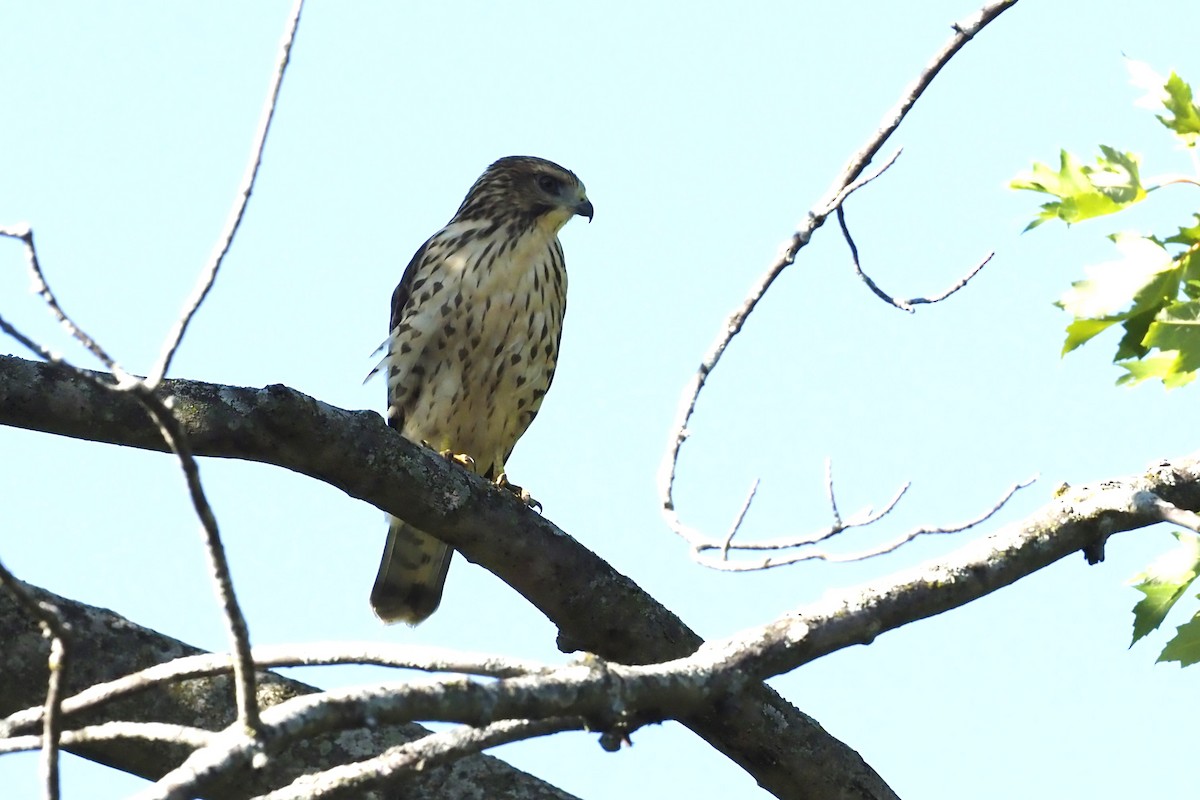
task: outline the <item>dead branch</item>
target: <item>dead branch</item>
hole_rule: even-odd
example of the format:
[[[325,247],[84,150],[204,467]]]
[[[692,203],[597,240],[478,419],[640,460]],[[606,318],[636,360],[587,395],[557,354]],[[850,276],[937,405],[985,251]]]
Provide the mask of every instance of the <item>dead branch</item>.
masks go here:
[[[860,150],[852,156],[798,228],[781,248],[779,255],[757,282],[738,308],[727,318],[702,360],[696,373],[684,387],[667,447],[658,472],[658,482],[661,510],[668,527],[687,541],[706,538],[683,523],[676,509],[673,492],[681,449],[689,434],[688,427],[701,391],[726,349],[777,277],[794,262],[799,252],[810,240],[813,234],[853,191],[866,183],[857,181],[943,67],[976,35],[1018,0],[997,0],[986,5],[970,17],[954,25],[954,34],[912,83],[906,88],[897,104],[885,114],[878,129]],[[884,169],[895,159],[894,155]]]
[[[866,507],[845,521],[840,516],[832,490],[831,468],[827,465],[827,488],[834,520],[832,524],[818,531],[801,536],[735,543],[730,536],[721,541],[703,540],[691,543],[698,563],[720,571],[757,571],[812,560],[840,563],[860,561],[890,553],[921,536],[955,534],[974,528],[991,518],[1006,505],[1016,492],[1031,485],[1037,478],[1030,478],[1011,485],[992,506],[969,520],[946,526],[919,526],[880,545],[854,552],[838,552],[814,546],[849,530],[866,527],[878,522],[894,509],[908,488],[907,483],[879,512]],[[729,558],[729,551],[780,552],[802,548],[801,552],[755,559],[733,560]],[[715,550],[720,552],[720,558],[708,558],[703,554]]]

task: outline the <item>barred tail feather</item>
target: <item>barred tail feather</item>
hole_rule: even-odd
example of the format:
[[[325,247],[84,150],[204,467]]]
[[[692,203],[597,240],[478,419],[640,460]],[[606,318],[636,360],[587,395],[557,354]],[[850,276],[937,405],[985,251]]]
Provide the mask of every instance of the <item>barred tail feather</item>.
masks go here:
[[[414,626],[429,617],[439,605],[453,552],[451,548],[437,539],[394,517],[389,517],[390,524],[386,546],[370,599],[373,610],[380,619],[388,623],[403,622]]]

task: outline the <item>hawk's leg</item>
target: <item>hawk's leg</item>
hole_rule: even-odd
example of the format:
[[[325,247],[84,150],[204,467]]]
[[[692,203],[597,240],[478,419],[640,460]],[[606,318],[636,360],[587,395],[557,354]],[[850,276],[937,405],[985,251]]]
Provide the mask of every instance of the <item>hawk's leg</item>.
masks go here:
[[[506,473],[502,472],[494,481],[497,486],[511,492],[526,505],[540,512],[542,509],[542,504],[531,496],[527,490],[520,486],[511,483],[508,479]]]

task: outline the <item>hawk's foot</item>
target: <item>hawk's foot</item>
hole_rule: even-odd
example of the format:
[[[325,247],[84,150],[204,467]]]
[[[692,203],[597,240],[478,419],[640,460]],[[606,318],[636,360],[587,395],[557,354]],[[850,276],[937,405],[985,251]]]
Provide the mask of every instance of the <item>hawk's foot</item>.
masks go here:
[[[526,505],[531,508],[540,512],[542,509],[542,504],[531,496],[527,490],[520,486],[514,484],[509,481],[506,474],[502,472],[495,480],[495,484],[500,488],[505,489],[511,492]]]
[[[438,454],[442,457],[465,468],[470,471],[474,471],[475,463],[474,459],[469,455],[465,453],[457,453],[450,449],[437,450]],[[433,448],[428,442],[423,442],[427,446]]]

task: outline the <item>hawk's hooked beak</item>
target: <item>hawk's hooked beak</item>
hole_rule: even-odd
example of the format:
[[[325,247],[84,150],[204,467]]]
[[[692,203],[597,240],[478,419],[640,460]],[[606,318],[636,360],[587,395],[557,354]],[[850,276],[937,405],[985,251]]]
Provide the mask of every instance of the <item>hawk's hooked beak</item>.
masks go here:
[[[588,217],[589,223],[592,221],[594,214],[594,209],[592,203],[585,198],[573,207],[574,214]]]

